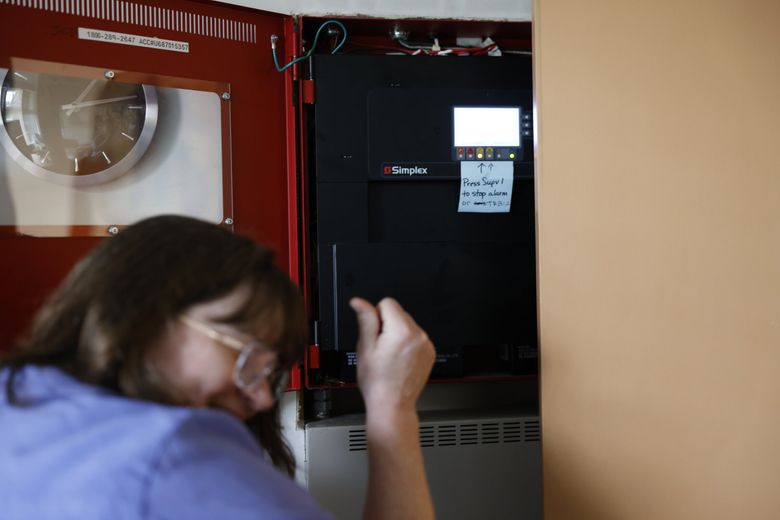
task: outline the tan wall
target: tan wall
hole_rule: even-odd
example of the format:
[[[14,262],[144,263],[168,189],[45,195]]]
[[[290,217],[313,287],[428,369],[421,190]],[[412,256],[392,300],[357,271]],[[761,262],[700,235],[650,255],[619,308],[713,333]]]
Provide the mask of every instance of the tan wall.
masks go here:
[[[712,1],[535,0],[534,19],[538,124],[538,191],[539,281],[545,505],[547,519],[780,519],[780,2],[773,0]]]

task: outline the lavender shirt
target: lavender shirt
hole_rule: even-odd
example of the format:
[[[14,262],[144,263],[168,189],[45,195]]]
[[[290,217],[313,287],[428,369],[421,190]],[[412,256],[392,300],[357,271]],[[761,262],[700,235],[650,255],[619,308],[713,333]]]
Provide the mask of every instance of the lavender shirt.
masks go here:
[[[22,407],[9,405],[5,391],[6,371],[0,371],[0,514],[2,520],[51,519],[311,519],[330,518],[302,488],[267,462],[256,442],[241,422],[223,411],[168,406],[117,396],[103,389],[84,384],[53,368],[27,367],[18,379],[17,395],[35,404]]]

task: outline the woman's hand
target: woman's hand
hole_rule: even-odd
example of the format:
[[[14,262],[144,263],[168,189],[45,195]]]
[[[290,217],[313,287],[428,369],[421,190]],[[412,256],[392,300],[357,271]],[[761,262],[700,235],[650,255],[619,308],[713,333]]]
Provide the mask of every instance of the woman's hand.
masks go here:
[[[393,298],[385,298],[375,307],[363,298],[353,298],[349,303],[357,314],[359,333],[357,349],[357,366],[358,384],[363,395],[367,410],[371,412],[382,410],[389,412],[414,411],[417,399],[428,379],[435,357],[434,347],[427,335]]]
[[[366,406],[366,422],[368,446],[369,476],[365,507],[363,517],[372,520],[393,520],[397,519],[434,520],[434,509],[425,475],[422,453],[419,440],[419,421],[416,411],[416,402],[429,376],[435,357],[434,347],[427,335],[394,299],[385,298],[375,307],[365,300],[355,297],[349,302],[357,314],[359,329],[357,352],[358,383]]]

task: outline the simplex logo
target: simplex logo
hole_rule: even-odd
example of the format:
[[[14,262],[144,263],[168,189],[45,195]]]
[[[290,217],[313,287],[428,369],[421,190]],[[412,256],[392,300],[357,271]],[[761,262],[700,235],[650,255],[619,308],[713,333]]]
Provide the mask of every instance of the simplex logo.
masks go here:
[[[426,167],[414,166],[408,167],[396,165],[390,165],[388,166],[384,166],[383,171],[383,175],[428,175],[428,168]]]

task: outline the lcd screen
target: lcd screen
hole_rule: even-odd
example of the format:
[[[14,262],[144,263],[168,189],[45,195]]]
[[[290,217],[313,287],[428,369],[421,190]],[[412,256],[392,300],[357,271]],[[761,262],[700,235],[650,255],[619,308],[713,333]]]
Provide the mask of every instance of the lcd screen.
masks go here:
[[[501,147],[520,147],[520,107],[453,107],[454,141],[454,147],[484,146]]]

